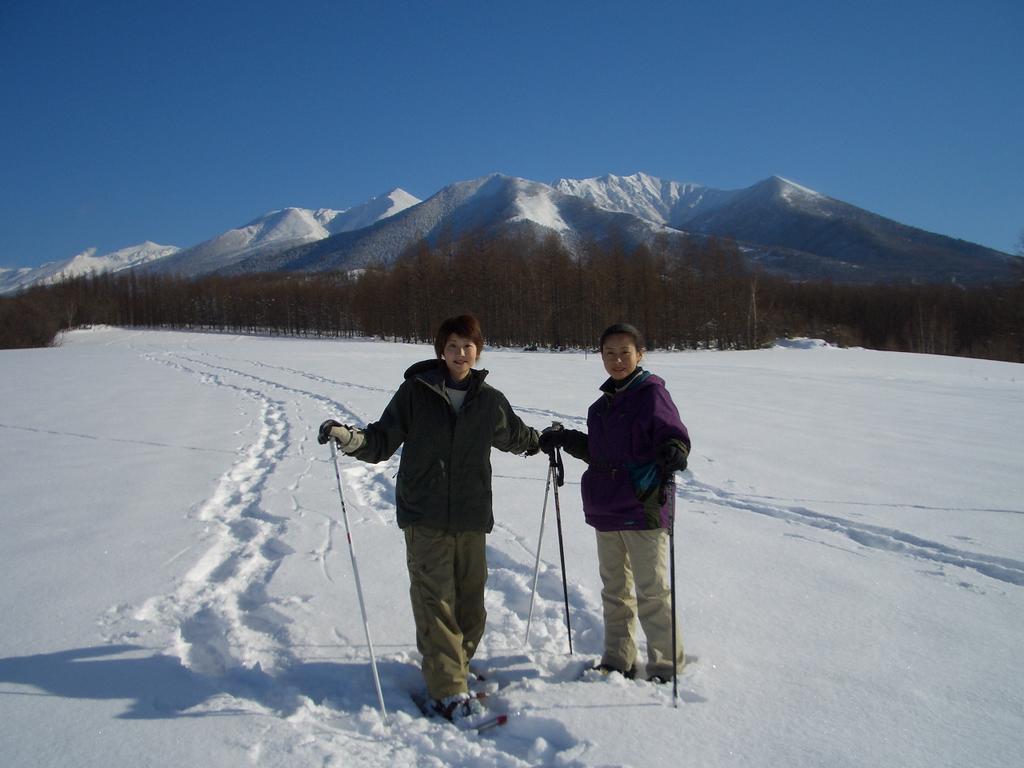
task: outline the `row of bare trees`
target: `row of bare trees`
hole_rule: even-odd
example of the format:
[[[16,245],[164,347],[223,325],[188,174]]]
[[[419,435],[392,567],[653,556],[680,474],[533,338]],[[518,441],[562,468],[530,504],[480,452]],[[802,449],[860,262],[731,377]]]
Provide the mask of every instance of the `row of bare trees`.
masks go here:
[[[0,302],[0,346],[39,346],[62,329],[94,324],[312,336],[371,336],[417,342],[430,341],[442,318],[467,311],[478,315],[491,345],[589,348],[606,325],[624,319],[642,328],[652,348],[754,348],[779,336],[811,336],[846,345],[1024,361],[1024,281],[971,289],[950,285],[885,285],[863,286],[792,282],[750,270],[733,242],[660,240],[630,250],[619,244],[587,245],[574,257],[555,236],[539,241],[526,236],[501,238],[468,237],[434,246],[422,240],[392,264],[348,273],[284,273],[195,279],[136,274],[91,276],[28,291]]]
[[[605,326],[623,318],[643,328],[651,344],[662,347],[718,346],[731,348],[757,346],[757,326],[750,318],[750,276],[735,245],[717,241],[680,248],[666,240],[628,251],[620,245],[589,246],[575,259],[556,236],[537,242],[525,236],[493,240],[470,236],[444,248],[432,248],[422,242],[387,269],[368,269],[355,280],[354,320],[357,328],[372,335],[422,341],[430,340],[441,318],[466,310],[478,315],[493,344],[574,347],[591,346]]]

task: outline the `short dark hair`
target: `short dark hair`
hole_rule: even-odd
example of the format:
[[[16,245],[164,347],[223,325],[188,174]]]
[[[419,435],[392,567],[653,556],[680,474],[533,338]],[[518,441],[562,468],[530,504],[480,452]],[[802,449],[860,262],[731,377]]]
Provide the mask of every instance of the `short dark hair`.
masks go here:
[[[476,317],[470,314],[464,314],[459,316],[446,319],[441,323],[435,338],[435,349],[438,358],[442,358],[447,340],[453,334],[470,339],[476,347],[478,359],[483,351],[484,341],[480,324]]]
[[[611,335],[625,334],[632,337],[636,348],[638,352],[646,349],[645,341],[642,333],[633,325],[626,323],[615,323],[607,328],[601,335],[599,345],[599,350],[603,350],[604,343]]]

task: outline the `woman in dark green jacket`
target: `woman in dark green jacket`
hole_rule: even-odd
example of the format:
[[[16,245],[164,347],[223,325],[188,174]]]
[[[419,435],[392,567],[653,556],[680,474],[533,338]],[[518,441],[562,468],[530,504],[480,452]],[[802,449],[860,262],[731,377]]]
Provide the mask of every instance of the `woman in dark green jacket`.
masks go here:
[[[482,716],[480,702],[468,694],[468,665],[483,634],[486,617],[484,594],[487,575],[485,537],[493,527],[490,454],[492,446],[506,452],[536,454],[539,434],[516,415],[503,394],[485,382],[487,371],[473,369],[484,344],[477,318],[464,315],[442,322],[435,339],[437,358],[413,365],[378,421],[360,429],[329,420],[320,425],[320,443],[334,438],[343,452],[371,464],[387,460],[404,444],[396,485],[397,522],[405,534],[412,606],[428,692],[438,712],[450,719],[472,720]]]

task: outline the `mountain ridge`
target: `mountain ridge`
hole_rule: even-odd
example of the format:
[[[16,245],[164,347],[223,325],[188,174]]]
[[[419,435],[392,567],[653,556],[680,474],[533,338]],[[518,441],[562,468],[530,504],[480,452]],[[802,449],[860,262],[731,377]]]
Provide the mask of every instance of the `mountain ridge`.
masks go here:
[[[580,197],[559,191],[541,182],[496,173],[476,179],[450,184],[426,200],[366,229],[338,235],[267,257],[258,256],[241,262],[224,271],[230,273],[258,271],[315,271],[362,268],[372,264],[389,264],[422,238],[435,245],[442,235],[455,238],[471,233],[493,236],[530,232],[541,237],[549,233],[559,234],[572,250],[587,238],[601,240],[620,235],[633,245],[651,237],[663,227],[628,213],[602,210]]]
[[[123,254],[139,245],[97,258],[94,248],[68,260],[29,270],[0,270],[0,294],[62,276],[127,269],[189,277],[269,271],[318,271],[363,268],[371,264],[389,264],[422,238],[431,244],[472,233],[487,237],[516,236],[526,233],[536,237],[558,236],[571,252],[579,255],[586,243],[616,243],[629,249],[657,238],[734,239],[749,263],[792,280],[829,280],[860,283],[901,281],[976,284],[1009,278],[1015,257],[980,245],[911,227],[826,195],[777,175],[740,189],[722,190],[691,182],[677,182],[641,172],[623,176],[613,174],[585,179],[559,178],[550,184],[498,173],[449,184],[422,201],[398,187],[347,210],[291,208],[275,210],[199,244],[184,248],[147,244],[161,252],[133,261]]]
[[[148,241],[116,250],[107,254],[97,256],[95,248],[90,248],[64,261],[49,262],[38,267],[7,270],[0,269],[0,295],[12,292],[35,285],[47,285],[63,280],[86,275],[120,271],[134,268],[166,258],[181,250],[178,246],[158,244]]]

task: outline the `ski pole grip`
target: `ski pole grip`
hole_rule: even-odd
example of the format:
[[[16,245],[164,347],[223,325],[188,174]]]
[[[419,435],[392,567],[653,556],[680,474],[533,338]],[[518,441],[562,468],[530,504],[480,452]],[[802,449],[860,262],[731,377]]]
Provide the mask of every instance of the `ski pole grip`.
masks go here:
[[[564,465],[562,459],[560,447],[556,447],[549,455],[549,465],[556,470],[556,484],[559,488],[564,485]],[[553,421],[550,428],[559,431],[565,430],[563,424],[558,421]]]

